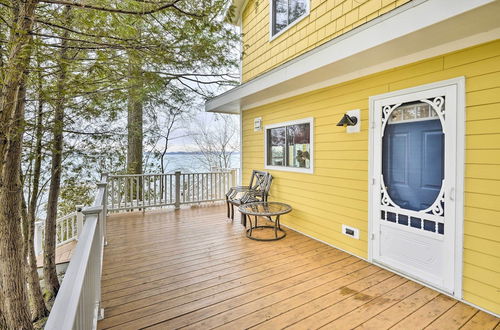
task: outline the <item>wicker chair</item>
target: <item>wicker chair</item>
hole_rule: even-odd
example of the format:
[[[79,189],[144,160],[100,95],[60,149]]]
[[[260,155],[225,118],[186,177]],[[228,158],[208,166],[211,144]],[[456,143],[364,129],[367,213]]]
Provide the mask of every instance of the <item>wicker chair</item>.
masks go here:
[[[234,218],[234,206],[239,206],[246,203],[262,201],[267,201],[272,180],[272,176],[267,172],[253,170],[249,186],[238,186],[230,188],[226,195],[227,215],[233,222]],[[242,215],[242,224],[246,225],[246,219],[244,215]]]

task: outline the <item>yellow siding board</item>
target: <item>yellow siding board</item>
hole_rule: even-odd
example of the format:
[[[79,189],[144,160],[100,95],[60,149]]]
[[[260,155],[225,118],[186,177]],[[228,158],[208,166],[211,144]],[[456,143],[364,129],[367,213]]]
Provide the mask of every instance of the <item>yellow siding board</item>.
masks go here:
[[[497,274],[496,272],[467,263],[464,263],[463,271],[464,277],[473,279],[474,280],[480,282],[489,286],[495,286],[495,282]]]
[[[482,105],[476,106],[472,106],[467,109],[467,117],[468,121],[478,120],[491,119],[495,119],[500,118],[500,108],[497,104],[493,103],[493,104]],[[500,57],[499,60],[500,62]]]
[[[485,73],[500,70],[500,57],[495,57],[468,63],[442,71],[442,68],[437,71],[413,77],[410,76],[390,84],[392,90],[397,90],[407,88],[412,86],[424,84],[431,81],[448,79],[463,75],[467,71],[467,78],[474,76],[485,74]]]
[[[465,177],[468,178],[488,179],[493,180],[500,180],[500,165],[482,164],[467,164],[465,170]]]
[[[492,88],[484,90],[476,91],[467,93],[466,101],[466,105],[468,106],[488,104],[495,103],[500,103],[500,87],[497,88]]]
[[[464,248],[468,249],[483,253],[492,256],[498,256],[498,251],[500,251],[500,242],[477,237],[468,235],[464,235]],[[464,261],[467,262],[467,260]]]
[[[467,122],[467,134],[493,134],[500,133],[500,127],[498,126],[500,123],[500,119],[498,119],[494,118],[494,119],[483,120],[471,121]]]
[[[488,43],[469,48],[464,51],[462,50],[452,53],[445,57],[444,68],[449,68],[484,59],[491,57],[500,56],[500,49],[493,43]],[[475,59],[472,61],[469,59]]]
[[[500,237],[500,227],[486,224],[478,223],[470,221],[465,221],[464,226],[464,231],[469,235],[470,235],[487,239],[494,241]]]
[[[463,298],[468,301],[473,302],[477,305],[483,308],[493,312],[500,315],[500,303],[486,299],[482,296],[475,294],[478,290],[477,285],[476,287],[476,282],[471,280],[467,280],[465,286],[468,290],[464,289],[464,293]],[[469,291],[469,287],[471,291]]]
[[[465,195],[465,206],[475,207],[480,208],[492,210],[497,210],[500,203],[500,196],[485,194],[481,194],[466,192]]]
[[[466,81],[466,86],[468,91],[479,90],[488,89],[494,87],[500,86],[500,71],[496,71],[498,72],[494,72],[472,77]]]
[[[467,221],[471,221],[478,222],[486,224],[490,224],[492,223],[492,219],[500,219],[500,211],[496,210],[492,210],[472,207],[465,207],[464,214],[464,219]]]
[[[500,131],[499,134],[488,134],[474,135],[470,135],[466,137],[466,149],[494,149],[498,147],[500,143]]]
[[[464,259],[468,261],[471,265],[479,265],[496,273],[500,273],[500,256],[494,257],[496,256],[487,255],[480,252],[474,251],[475,250],[464,249],[464,253],[463,255]],[[474,277],[473,275],[470,276]]]
[[[363,18],[375,12],[380,9],[381,9],[382,5],[382,4],[381,0],[370,0],[362,4],[359,8],[359,16]]]
[[[466,150],[466,164],[500,164],[500,149],[493,150]]]
[[[469,178],[465,184],[465,192],[496,195],[496,196],[500,195],[500,181],[496,180],[487,180],[483,179]]]
[[[286,224],[297,230],[362,257],[367,257],[368,196],[368,97],[386,92],[461,76],[466,77],[466,146],[464,228],[464,297],[470,302],[491,310],[498,312],[497,294],[491,288],[500,286],[500,278],[491,276],[495,272],[499,272],[500,227],[500,134],[500,40],[386,71],[244,111],[243,116],[243,171],[247,181],[251,169],[264,169],[264,131],[253,132],[253,118],[262,117],[265,125],[309,117],[314,117],[314,174],[307,174],[278,171],[270,171],[275,178],[271,192],[271,199],[290,203],[295,210],[283,218]],[[344,112],[353,109],[362,109],[362,132],[355,134],[346,134],[344,129],[334,126]],[[340,233],[342,223],[361,229],[361,240],[354,240]],[[351,1],[338,2],[332,10],[340,7],[348,11],[361,10],[362,6]],[[379,9],[394,3],[383,1]]]

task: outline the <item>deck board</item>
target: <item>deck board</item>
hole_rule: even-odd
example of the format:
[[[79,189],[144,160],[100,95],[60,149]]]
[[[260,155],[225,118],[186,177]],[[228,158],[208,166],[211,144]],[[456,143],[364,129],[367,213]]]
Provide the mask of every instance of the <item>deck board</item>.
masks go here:
[[[237,329],[251,328],[276,329],[287,327],[298,329],[321,328],[341,329],[358,327],[365,329],[386,329],[394,326],[399,329],[452,327],[491,329],[499,325],[499,319],[461,303],[346,253],[289,230],[285,239],[273,242],[259,242],[247,239],[243,227],[236,220],[233,224],[225,218],[225,207],[214,206],[184,209],[177,211],[156,211],[123,213],[110,216],[107,221],[108,245],[105,249],[102,283],[103,305],[106,317],[98,323],[98,329],[174,329],[184,327],[192,329],[210,329],[214,328]]]

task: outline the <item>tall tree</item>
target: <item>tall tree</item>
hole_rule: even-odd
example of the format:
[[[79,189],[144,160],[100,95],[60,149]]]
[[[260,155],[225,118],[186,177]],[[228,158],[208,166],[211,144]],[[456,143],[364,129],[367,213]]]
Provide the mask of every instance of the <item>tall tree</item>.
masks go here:
[[[27,233],[25,237],[25,244],[27,251],[27,256],[28,262],[26,266],[28,293],[31,309],[32,320],[37,321],[48,315],[48,310],[45,304],[40,284],[37,267],[37,263],[34,246],[34,236],[36,217],[37,203],[39,196],[41,172],[43,157],[42,151],[44,103],[42,74],[39,57],[37,57],[37,77],[36,75],[37,102],[34,132],[34,139],[33,158],[34,162],[31,186],[31,192],[26,219],[27,225]]]
[[[21,217],[20,210],[21,203],[20,198],[22,189],[20,179],[21,149],[24,126],[24,113],[26,86],[26,80],[32,48],[32,39],[31,32],[33,27],[34,15],[38,0],[25,0],[23,1],[11,1],[11,30],[8,42],[8,54],[0,99],[0,206],[0,259],[0,268],[2,272],[1,284],[3,296],[3,307],[2,311],[8,328],[17,329],[32,329],[28,306],[24,276],[18,276],[24,273],[24,265],[22,253]]]
[[[47,206],[47,214],[45,222],[44,268],[43,266],[44,274],[45,289],[51,296],[55,296],[59,290],[60,284],[57,275],[55,260],[57,206],[60,190],[62,167],[64,116],[66,101],[66,90],[68,64],[69,60],[68,55],[68,49],[69,31],[64,29],[60,42],[60,51],[58,63],[58,70],[52,134],[52,154],[51,177]],[[71,27],[71,6],[65,6],[63,10],[63,15],[66,26]]]

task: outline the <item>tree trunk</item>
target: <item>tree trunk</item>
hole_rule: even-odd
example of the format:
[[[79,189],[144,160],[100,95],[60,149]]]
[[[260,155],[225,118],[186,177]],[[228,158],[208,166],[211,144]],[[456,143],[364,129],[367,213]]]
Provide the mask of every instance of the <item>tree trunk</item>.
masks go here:
[[[33,320],[37,321],[48,315],[48,310],[45,303],[40,285],[37,268],[37,264],[34,246],[34,235],[36,216],[36,212],[39,190],[39,185],[41,173],[42,156],[43,121],[43,111],[42,78],[39,70],[38,83],[38,88],[39,92],[35,134],[34,166],[33,173],[32,189],[29,202],[27,218],[28,228],[27,236],[25,238],[25,243],[28,248],[28,262],[26,267],[29,301],[30,299],[31,315]]]
[[[29,316],[27,295],[24,280],[25,271],[24,266],[25,262],[21,226],[21,205],[22,185],[20,179],[21,152],[24,111],[25,88],[20,86],[16,99],[17,104],[14,116],[16,120],[11,124],[19,130],[10,132],[8,146],[6,152],[3,171],[2,184],[0,191],[0,205],[2,205],[0,212],[0,268],[3,274],[2,284],[4,299],[5,318],[9,328],[32,328],[31,321]]]
[[[20,197],[22,188],[20,181],[21,148],[24,129],[24,103],[26,76],[32,49],[30,32],[32,31],[34,14],[38,1],[34,0],[25,0],[27,1],[11,2],[14,20],[12,22],[13,27],[8,42],[9,55],[6,64],[5,77],[0,95],[0,259],[2,298],[0,324],[4,319],[7,329],[32,329],[24,280],[24,261],[22,257],[22,239],[20,221]]]
[[[127,159],[127,172],[131,174],[142,174],[143,142],[143,88],[142,63],[136,54],[129,53],[129,77],[128,100],[128,136]]]
[[[1,283],[1,280],[0,282],[0,329],[7,329],[7,323],[4,316],[3,312],[2,312],[5,308],[3,305],[4,298],[2,293],[3,291]],[[0,278],[2,275],[0,270],[0,272]]]
[[[52,143],[51,179],[49,189],[49,193],[47,205],[47,214],[45,223],[44,254],[44,276],[45,288],[51,297],[56,295],[59,289],[60,285],[57,275],[55,259],[56,241],[56,225],[58,203],[62,170],[63,136],[65,101],[65,87],[67,75],[68,53],[68,40],[69,34],[68,30],[64,30],[61,40],[61,45],[58,65],[59,69],[57,80],[57,90],[54,113],[54,119],[52,131],[53,136]],[[71,27],[71,6],[64,7],[65,26]]]

